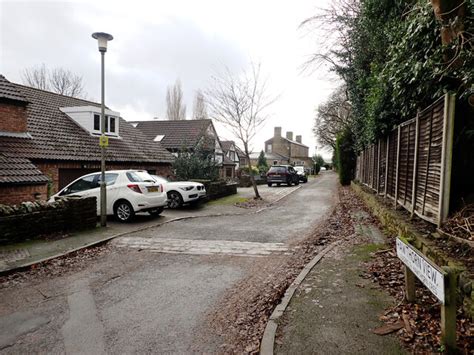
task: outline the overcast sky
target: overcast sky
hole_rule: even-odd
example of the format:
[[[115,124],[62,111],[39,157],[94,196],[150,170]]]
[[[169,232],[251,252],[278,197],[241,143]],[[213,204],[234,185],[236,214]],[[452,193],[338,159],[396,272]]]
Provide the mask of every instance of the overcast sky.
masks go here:
[[[114,36],[106,55],[106,104],[120,113],[126,120],[141,120],[155,117],[164,118],[166,110],[165,99],[167,86],[174,83],[177,78],[181,80],[187,107],[187,116],[191,117],[194,93],[199,89],[206,89],[213,74],[227,67],[232,71],[238,72],[248,67],[251,61],[260,62],[268,78],[272,95],[279,95],[279,99],[271,108],[271,117],[253,143],[254,151],[263,149],[263,141],[273,136],[273,126],[282,126],[284,134],[288,129],[303,136],[303,142],[311,148],[310,153],[314,153],[316,143],[312,130],[315,106],[325,100],[337,83],[323,71],[301,73],[301,66],[315,49],[315,36],[297,28],[300,23],[325,4],[328,0],[268,1],[257,0],[207,1],[162,0],[148,1],[0,1],[0,72],[11,81],[21,83],[22,68],[44,64],[48,67],[63,67],[83,76],[87,96],[97,102],[100,97],[100,57],[95,40],[91,38],[91,33],[98,31],[108,32]],[[232,138],[221,125],[216,127],[223,138]]]

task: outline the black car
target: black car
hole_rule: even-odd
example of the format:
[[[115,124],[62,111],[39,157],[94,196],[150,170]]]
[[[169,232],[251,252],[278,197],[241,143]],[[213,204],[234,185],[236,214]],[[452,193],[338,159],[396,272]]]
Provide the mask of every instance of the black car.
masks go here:
[[[296,171],[298,175],[300,181],[304,182],[302,183],[307,183],[308,179],[307,171],[305,170],[304,166],[295,166],[294,168]]]
[[[275,182],[279,187],[282,183],[290,186],[293,184],[298,185],[299,183],[299,178],[297,173],[292,166],[284,165],[273,165],[266,174],[267,178],[267,183],[270,188]]]

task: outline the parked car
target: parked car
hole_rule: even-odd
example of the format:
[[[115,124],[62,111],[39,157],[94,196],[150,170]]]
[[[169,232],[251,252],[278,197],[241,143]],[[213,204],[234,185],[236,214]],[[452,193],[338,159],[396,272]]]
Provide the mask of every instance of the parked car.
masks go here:
[[[167,195],[168,199],[168,207],[172,209],[178,208],[185,204],[192,203],[196,203],[206,197],[206,190],[204,185],[200,183],[196,182],[192,182],[182,181],[172,182],[165,178],[160,176],[152,175],[153,179],[157,182],[164,185],[165,191]]]
[[[127,222],[133,219],[136,212],[147,212],[151,215],[156,216],[161,213],[168,202],[166,193],[163,184],[155,181],[146,171],[136,170],[114,170],[105,172],[107,207],[107,215],[114,215],[120,222]],[[100,215],[100,188],[101,172],[84,175],[72,182],[50,198],[50,202],[65,196],[93,197],[97,197],[97,214]]]
[[[282,183],[286,184],[289,186],[294,183],[295,185],[299,185],[299,179],[298,175],[293,167],[288,165],[273,165],[267,173],[267,183],[270,188],[274,182],[278,187]]]
[[[294,168],[298,175],[299,179],[299,181],[302,181],[303,183],[307,183],[308,179],[307,171],[305,170],[304,166],[295,166]]]

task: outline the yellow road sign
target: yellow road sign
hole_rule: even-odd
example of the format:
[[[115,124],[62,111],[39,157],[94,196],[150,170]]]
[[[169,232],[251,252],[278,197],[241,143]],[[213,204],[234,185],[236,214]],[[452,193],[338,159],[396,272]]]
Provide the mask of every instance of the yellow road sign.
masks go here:
[[[99,145],[102,147],[108,147],[109,143],[109,140],[107,136],[103,135],[101,137],[100,135]]]

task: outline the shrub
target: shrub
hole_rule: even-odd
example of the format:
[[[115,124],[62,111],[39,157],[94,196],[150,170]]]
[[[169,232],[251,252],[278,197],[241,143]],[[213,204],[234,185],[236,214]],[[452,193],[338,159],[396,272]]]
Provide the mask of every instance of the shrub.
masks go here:
[[[321,167],[318,163],[314,163],[313,167],[314,171],[315,176],[316,175],[319,174]]]
[[[346,130],[339,134],[336,140],[336,157],[340,181],[341,185],[349,185],[354,176],[356,164],[356,155],[353,148],[354,146],[354,140],[350,131]]]

